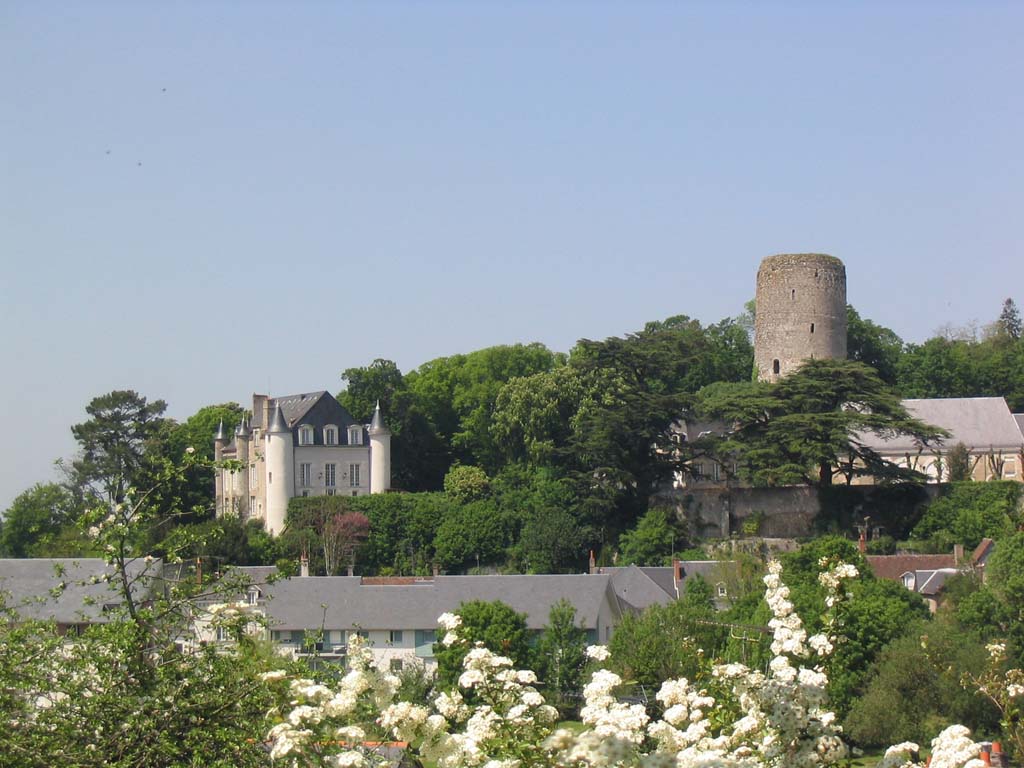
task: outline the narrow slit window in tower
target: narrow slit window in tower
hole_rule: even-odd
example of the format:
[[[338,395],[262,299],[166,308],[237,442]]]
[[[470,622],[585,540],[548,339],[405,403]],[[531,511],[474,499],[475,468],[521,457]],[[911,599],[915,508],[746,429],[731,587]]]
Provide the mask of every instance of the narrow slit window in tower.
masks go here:
[[[776,358],[773,362],[773,374],[778,375],[780,372],[780,361]]]
[[[815,325],[816,324],[812,323],[810,325],[810,333],[813,334],[815,330]]]
[[[791,289],[791,299],[795,300],[795,289]]]

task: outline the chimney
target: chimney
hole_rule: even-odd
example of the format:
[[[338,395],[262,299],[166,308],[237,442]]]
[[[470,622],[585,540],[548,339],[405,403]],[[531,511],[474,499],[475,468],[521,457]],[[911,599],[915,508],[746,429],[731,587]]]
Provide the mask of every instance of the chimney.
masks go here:
[[[439,576],[440,572],[440,568],[438,562],[437,564],[436,562],[432,564],[432,575],[435,577]]]
[[[595,556],[593,550],[590,550],[589,557],[589,573],[594,574],[597,572]]]
[[[955,565],[960,565],[964,560],[964,545],[957,543],[959,544],[954,544],[953,550],[954,562]]]
[[[309,560],[307,555],[304,551],[300,557],[300,577],[309,577]]]
[[[865,529],[861,529],[859,534],[858,547],[859,552],[866,553],[867,548],[866,533]]]

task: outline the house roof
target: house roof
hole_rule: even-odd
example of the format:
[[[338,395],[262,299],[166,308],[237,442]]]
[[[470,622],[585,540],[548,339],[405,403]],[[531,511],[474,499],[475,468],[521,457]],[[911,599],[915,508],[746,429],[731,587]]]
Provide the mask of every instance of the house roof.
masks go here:
[[[905,573],[910,572],[948,568],[954,568],[956,564],[954,554],[920,554],[898,555],[869,555],[865,558],[874,575],[879,579],[900,580]]]
[[[907,399],[902,402],[911,415],[926,423],[941,427],[950,432],[950,436],[937,442],[945,448],[962,442],[972,452],[995,450],[1019,450],[1022,443],[1022,430],[1002,397],[980,397],[972,398]],[[884,437],[875,433],[862,433],[857,437],[863,444],[881,454],[916,452],[920,447],[919,443],[907,435]]]
[[[946,580],[951,577],[960,573],[959,569],[953,568],[938,568],[940,569],[916,571],[915,576],[916,591],[922,595],[933,596],[938,594],[944,586]]]
[[[330,395],[327,391],[318,391],[314,392],[282,396],[271,399],[271,409],[276,405],[280,405],[284,417],[290,428],[298,423],[321,398]]]
[[[112,575],[113,569],[101,558],[40,558],[36,559],[0,559],[0,588],[7,606],[14,609],[23,619],[53,620],[62,624],[75,624],[106,621],[105,614],[113,606],[120,606],[123,601],[115,586],[101,577]],[[128,563],[127,571],[135,586],[132,593],[144,596],[150,591],[160,569],[159,561],[148,566],[141,558]]]
[[[606,600],[615,604],[610,575],[574,575],[444,576],[412,580],[403,579],[396,583],[363,583],[362,577],[292,577],[268,585],[262,590],[269,599],[266,610],[276,629],[306,629],[320,627],[335,629],[435,629],[440,615],[457,609],[462,603],[474,600],[500,600],[526,616],[529,629],[540,629],[546,626],[551,607],[561,599],[568,600],[577,610],[577,624],[589,629],[595,628],[602,605]]]
[[[1022,442],[1024,442],[1024,413],[1019,414],[1013,414],[1015,420],[1017,424],[1018,428],[1021,433],[1022,437]]]
[[[623,567],[602,568],[598,575],[607,574],[612,577],[612,588],[621,605],[630,610],[638,612],[653,604],[667,604],[675,598],[674,584],[672,580],[672,568],[640,567],[632,565]],[[662,572],[667,572],[667,585]]]

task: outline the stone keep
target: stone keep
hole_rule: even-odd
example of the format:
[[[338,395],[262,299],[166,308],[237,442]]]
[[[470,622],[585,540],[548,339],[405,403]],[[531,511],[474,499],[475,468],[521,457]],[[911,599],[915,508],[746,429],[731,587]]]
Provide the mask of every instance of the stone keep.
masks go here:
[[[764,258],[757,273],[755,328],[755,362],[759,381],[774,381],[794,370],[806,359],[845,359],[847,354],[846,276],[844,264],[837,258],[822,254],[782,254]]]

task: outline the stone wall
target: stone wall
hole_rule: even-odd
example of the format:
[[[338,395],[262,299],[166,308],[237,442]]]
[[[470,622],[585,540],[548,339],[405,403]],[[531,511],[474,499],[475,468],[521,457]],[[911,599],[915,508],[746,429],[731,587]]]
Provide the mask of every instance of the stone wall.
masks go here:
[[[702,539],[727,538],[731,536],[756,536],[772,538],[806,538],[828,531],[853,536],[855,524],[862,522],[865,515],[872,516],[872,525],[881,525],[889,535],[903,537],[919,517],[925,504],[939,493],[941,486],[933,484],[924,486],[836,486],[822,491],[811,487],[678,489],[659,494],[653,503],[673,509],[680,519],[685,519],[694,535]]]
[[[757,273],[755,328],[755,359],[759,380],[774,381],[795,369],[806,359],[845,359],[847,355],[846,282],[845,267],[839,259],[823,254],[784,254],[764,258]]]

